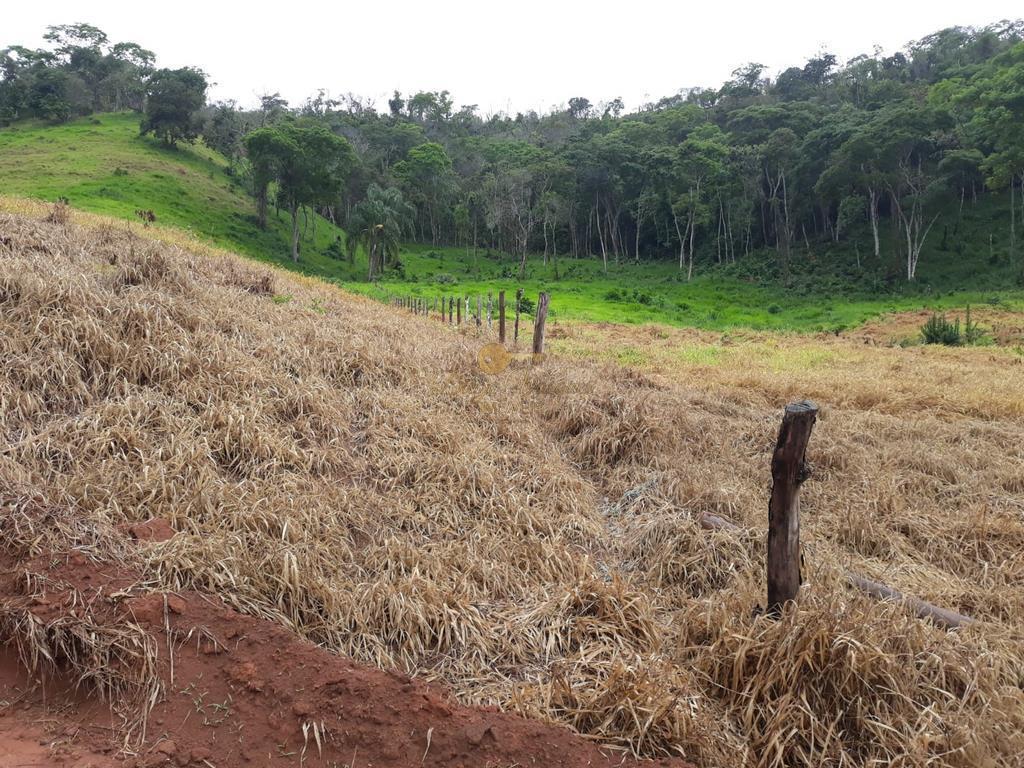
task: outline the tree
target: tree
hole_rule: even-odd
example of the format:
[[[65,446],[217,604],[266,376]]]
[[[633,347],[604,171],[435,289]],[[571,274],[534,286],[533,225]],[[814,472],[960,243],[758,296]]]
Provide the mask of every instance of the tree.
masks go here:
[[[290,214],[292,228],[291,253],[293,261],[299,261],[299,236],[298,213],[301,206],[331,203],[337,198],[354,163],[354,154],[348,141],[332,133],[321,124],[290,122],[256,130],[246,136],[245,145],[251,161],[258,174],[257,182],[265,188],[270,179],[277,183],[277,200]]]
[[[395,164],[394,169],[395,175],[402,181],[412,200],[416,202],[428,220],[433,246],[440,242],[441,226],[441,209],[453,190],[454,182],[451,159],[442,145],[435,142],[426,142],[410,149],[405,159]],[[419,98],[425,94],[417,94],[410,102],[410,106]]]
[[[368,278],[371,282],[382,272],[388,259],[397,257],[403,235],[411,234],[416,213],[415,207],[405,201],[400,190],[392,188],[384,189],[373,183],[368,189],[366,198],[354,207],[348,222],[349,233],[347,243],[347,248],[350,261],[354,262],[357,247],[361,245],[368,256]]]
[[[215,103],[204,123],[202,130],[202,137],[205,144],[227,158],[233,164],[242,149],[242,137],[246,128],[234,101]]]
[[[206,75],[201,71],[190,66],[176,70],[162,69],[155,71],[149,80],[145,114],[141,127],[142,136],[151,133],[173,147],[179,140],[191,143],[199,136],[202,127],[199,112],[204,106],[207,87]]]

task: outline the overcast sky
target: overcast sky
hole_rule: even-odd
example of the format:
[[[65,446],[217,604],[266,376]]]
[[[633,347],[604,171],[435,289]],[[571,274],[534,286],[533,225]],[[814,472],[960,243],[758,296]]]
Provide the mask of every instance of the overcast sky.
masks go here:
[[[157,5],[136,0],[37,0],[30,2],[1,1],[0,6],[0,47],[15,43],[38,47],[46,25],[83,21],[103,28],[113,41],[134,41],[157,53],[159,66],[198,65],[216,82],[210,97],[252,105],[259,93],[279,91],[295,106],[320,87],[335,95],[351,92],[373,99],[382,110],[393,88],[408,91],[449,89],[459,104],[478,104],[482,112],[544,110],[582,95],[597,103],[621,96],[630,108],[690,86],[718,86],[739,65],[753,60],[767,65],[771,74],[802,62],[824,48],[845,59],[879,46],[889,52],[938,29],[953,25],[984,25],[1002,19],[1024,16],[1021,0],[932,1],[907,0],[710,2],[688,3],[677,0],[513,0],[508,2],[447,0],[386,2],[382,0],[274,3],[179,0]]]

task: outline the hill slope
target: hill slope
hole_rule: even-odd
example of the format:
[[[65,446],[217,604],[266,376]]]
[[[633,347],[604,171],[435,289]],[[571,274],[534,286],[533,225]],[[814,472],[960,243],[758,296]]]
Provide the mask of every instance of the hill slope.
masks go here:
[[[151,137],[138,136],[139,116],[132,113],[116,113],[79,119],[63,125],[23,123],[0,130],[0,193],[55,201],[63,196],[77,209],[138,221],[135,210],[154,210],[158,224],[184,228],[210,243],[262,260],[291,268],[289,253],[290,224],[285,214],[270,212],[267,231],[257,228],[252,200],[238,180],[227,173],[227,160],[200,143],[169,148]],[[325,254],[329,246],[344,232],[320,217],[304,231],[301,271],[322,276],[340,276],[345,265]]]
[[[589,737],[649,755],[678,754],[706,765],[811,766],[900,762],[908,766],[1014,765],[1024,746],[1021,627],[1024,623],[1023,424],[1020,398],[1024,368],[1010,350],[870,348],[858,340],[833,340],[826,354],[857,358],[851,366],[808,365],[811,340],[772,340],[795,354],[785,370],[724,356],[716,380],[658,378],[625,368],[551,356],[538,366],[519,358],[501,376],[485,377],[473,365],[481,338],[229,256],[204,256],[150,242],[114,228],[80,229],[0,215],[0,403],[1,542],[34,577],[17,580],[39,611],[48,604],[39,569],[69,551],[140,573],[139,584],[118,585],[116,594],[196,590],[357,660],[448,683],[464,704],[484,703],[570,727]],[[768,463],[781,404],[806,393],[822,398],[823,411],[807,454],[815,477],[803,490],[806,590],[798,607],[776,623],[751,611],[763,598],[763,515]],[[845,566],[981,620],[953,634],[846,588]],[[77,661],[84,677],[106,683],[126,667],[102,665],[124,636],[98,628]],[[42,634],[34,620],[5,622],[3,631],[30,649],[77,626],[57,617]],[[171,538],[134,546],[121,533],[155,518]],[[738,529],[703,531],[705,514],[729,517]],[[293,721],[283,726],[293,749],[299,728]]]

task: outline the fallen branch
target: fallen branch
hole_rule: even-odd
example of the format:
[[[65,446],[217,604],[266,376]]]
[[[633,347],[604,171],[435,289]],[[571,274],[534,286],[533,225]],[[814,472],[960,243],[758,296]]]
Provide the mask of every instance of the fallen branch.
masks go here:
[[[976,623],[974,618],[935,605],[901,592],[884,584],[873,581],[851,571],[843,571],[848,584],[880,600],[891,600],[904,603],[913,610],[919,618],[930,619],[940,626],[951,629]],[[704,529],[740,531],[741,527],[735,523],[724,518],[710,514],[703,514],[699,521]]]
[[[884,584],[870,580],[853,572],[845,571],[845,577],[851,585],[881,600],[893,600],[902,602],[912,608],[918,617],[931,619],[936,623],[947,628],[955,628],[972,624],[976,621],[968,616],[936,606],[913,596],[906,595]]]

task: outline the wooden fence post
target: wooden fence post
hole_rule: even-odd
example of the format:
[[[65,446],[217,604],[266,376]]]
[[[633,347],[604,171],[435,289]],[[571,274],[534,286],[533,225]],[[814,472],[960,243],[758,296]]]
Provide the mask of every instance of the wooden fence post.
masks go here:
[[[521,305],[521,301],[523,296],[523,289],[519,288],[516,293],[515,308],[514,331],[514,345],[518,344]]]
[[[493,306],[492,293],[489,291],[487,301],[487,311],[486,320],[488,329],[492,328]]]
[[[505,319],[505,291],[501,290],[498,295],[499,332],[499,343],[504,344],[506,340]]]
[[[463,302],[461,298],[457,299],[457,304],[456,308],[457,312],[456,316],[457,320],[456,325],[461,327],[462,321],[462,312]]]
[[[786,405],[771,464],[773,482],[769,507],[769,524],[767,540],[767,612],[773,616],[780,616],[784,603],[796,600],[801,585],[799,530],[799,500],[800,486],[810,476],[805,461],[805,454],[819,408],[809,400]]]
[[[544,348],[544,340],[546,320],[549,303],[549,294],[546,292],[540,292],[535,316],[533,342],[533,355],[539,355],[543,354]]]
[[[482,318],[481,319],[482,311],[482,296],[478,293],[477,300],[476,323],[478,330],[481,326]]]

